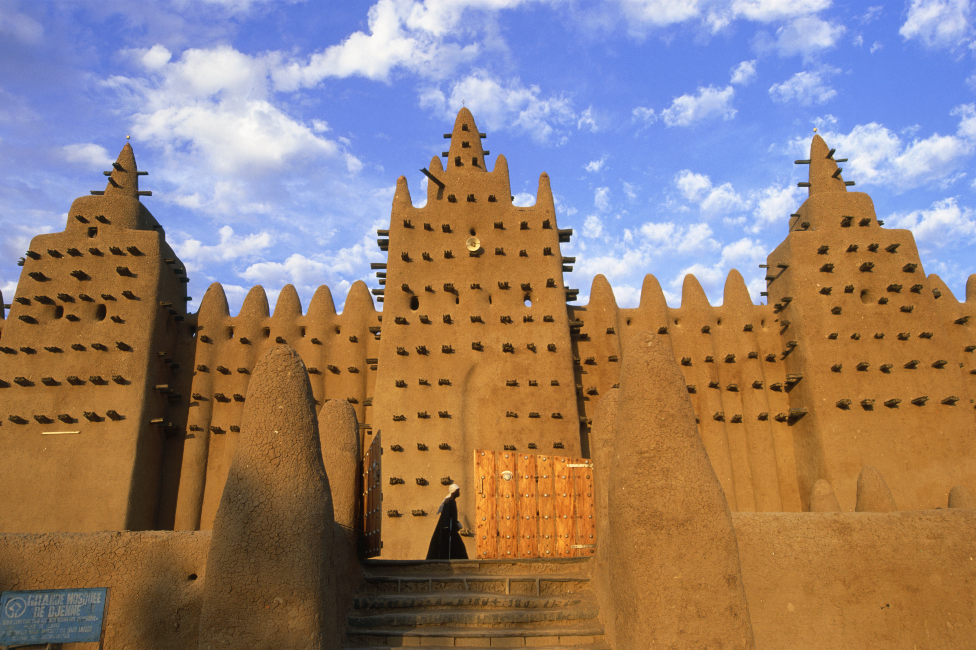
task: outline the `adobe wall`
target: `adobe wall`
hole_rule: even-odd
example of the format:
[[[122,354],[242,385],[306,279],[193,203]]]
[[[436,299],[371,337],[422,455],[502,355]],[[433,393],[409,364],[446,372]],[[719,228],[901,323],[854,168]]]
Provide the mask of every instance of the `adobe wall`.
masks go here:
[[[167,436],[175,435],[172,414],[179,406],[170,387],[180,376],[172,354],[190,338],[181,323],[185,316],[186,288],[183,266],[165,241],[162,229],[140,200],[137,170],[131,148],[126,145],[110,173],[106,190],[73,202],[64,232],[34,237],[3,333],[0,360],[0,445],[4,450],[4,465],[0,477],[0,531],[84,531],[110,529],[154,529]]]
[[[206,532],[137,532],[61,533],[19,535],[0,533],[0,591],[106,587],[110,589],[105,613],[104,646],[106,650],[126,648],[155,648],[161,650],[183,650],[196,647],[210,534]],[[92,643],[63,644],[65,650],[89,648]]]
[[[581,451],[566,300],[573,295],[563,284],[563,260],[558,246],[570,233],[559,231],[547,175],[541,177],[536,205],[530,208],[513,207],[507,164],[500,155],[492,172],[486,171],[481,137],[469,110],[461,109],[451,135],[446,170],[437,157],[431,161],[427,206],[414,209],[404,177],[398,181],[389,229],[378,243],[390,255],[381,276],[384,315],[373,426],[383,430],[384,455],[383,558],[425,558],[438,508],[452,482],[461,485],[460,514],[463,527],[471,530],[479,482],[472,474],[474,449],[561,450],[572,457]],[[476,539],[465,536],[468,557],[477,556]]]
[[[337,314],[328,287],[318,289],[305,315],[294,287],[287,285],[280,294],[272,316],[263,287],[251,288],[237,317],[230,317],[222,286],[215,283],[208,289],[196,318],[197,339],[189,373],[192,377],[186,421],[187,425],[173,519],[176,530],[210,529],[221,496],[229,465],[236,448],[249,380],[256,362],[272,347],[286,343],[297,351],[306,365],[318,411],[331,398],[352,404],[361,426],[361,448],[367,448],[373,430],[366,424],[372,420],[371,390],[378,362],[378,335],[381,316],[376,312],[364,282],[357,282],[351,287],[342,314]]]
[[[968,649],[976,645],[976,511],[951,509],[884,513],[733,513],[742,572],[757,647],[766,650],[813,650],[949,648]]]

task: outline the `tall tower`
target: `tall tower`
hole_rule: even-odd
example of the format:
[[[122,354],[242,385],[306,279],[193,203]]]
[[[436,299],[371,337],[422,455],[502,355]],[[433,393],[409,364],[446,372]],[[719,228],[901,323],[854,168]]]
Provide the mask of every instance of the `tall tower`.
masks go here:
[[[470,110],[462,109],[456,118],[445,168],[436,156],[431,162],[427,205],[413,208],[405,177],[399,178],[386,239],[379,244],[390,252],[387,266],[380,274],[385,285],[382,337],[373,409],[373,428],[382,430],[384,485],[384,558],[423,558],[433,529],[437,507],[447,492],[441,483],[461,485],[461,523],[473,530],[475,498],[480,486],[472,474],[474,449],[502,449],[507,445],[520,450],[579,455],[580,434],[560,243],[567,241],[572,231],[559,231],[548,176],[541,174],[536,205],[527,209],[513,206],[506,158],[499,156],[492,172],[487,172],[482,140]],[[475,540],[467,538],[469,557],[476,555]]]
[[[974,413],[970,397],[976,377],[972,352],[976,347],[967,312],[972,306],[958,304],[936,276],[925,276],[911,231],[883,228],[868,194],[848,191],[833,151],[820,136],[813,137],[809,159],[796,162],[809,165],[809,197],[791,218],[789,236],[768,258],[768,296],[778,316],[782,338],[792,346],[784,358],[787,375],[796,381],[788,392],[791,411],[806,414],[792,422],[799,493],[805,510],[815,481],[822,478],[831,483],[843,507],[853,508],[858,473],[863,465],[876,466],[885,477],[900,509],[944,508],[950,487],[968,482],[976,471]]]
[[[181,372],[172,357],[180,340],[190,341],[189,328],[184,325],[187,280],[183,266],[166,242],[161,227],[140,201],[139,175],[132,149],[127,143],[108,175],[107,188],[72,202],[65,231],[37,236],[32,241],[0,345],[0,449],[0,530],[7,532],[134,530],[155,528],[163,467],[168,437],[177,440],[175,418],[182,396],[175,388]]]

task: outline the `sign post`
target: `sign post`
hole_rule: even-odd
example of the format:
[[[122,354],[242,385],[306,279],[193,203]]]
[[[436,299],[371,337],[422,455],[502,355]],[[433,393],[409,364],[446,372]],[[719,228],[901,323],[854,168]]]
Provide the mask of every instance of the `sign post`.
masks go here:
[[[1,592],[0,597],[0,646],[13,646],[51,643],[100,642],[108,588],[87,588]]]

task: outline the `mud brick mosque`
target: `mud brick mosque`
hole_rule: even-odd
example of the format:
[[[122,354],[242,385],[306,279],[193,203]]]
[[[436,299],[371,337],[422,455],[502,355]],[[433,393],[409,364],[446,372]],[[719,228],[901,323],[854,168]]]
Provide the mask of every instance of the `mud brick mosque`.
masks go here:
[[[340,313],[327,286],[319,287],[306,310],[289,284],[272,311],[262,286],[251,288],[238,315],[231,317],[221,284],[210,285],[196,313],[187,313],[187,271],[144,204],[134,152],[128,143],[107,175],[106,188],[73,201],[64,231],[33,238],[13,300],[0,313],[0,591],[108,586],[110,593],[101,648],[212,648],[569,647],[623,650],[646,648],[973,648],[976,636],[976,274],[961,303],[936,275],[925,275],[911,231],[884,228],[868,195],[850,189],[833,149],[815,135],[807,158],[809,196],[789,218],[784,240],[766,259],[767,304],[754,305],[739,272],[730,272],[721,306],[711,306],[694,276],[685,277],[680,308],[669,307],[656,277],[646,275],[638,308],[619,309],[607,279],[596,276],[584,307],[566,281],[575,259],[560,253],[573,231],[559,227],[548,175],[542,173],[534,207],[513,206],[507,161],[499,154],[492,167],[471,111],[460,110],[444,154],[429,161],[426,207],[415,208],[404,176],[398,180],[388,228],[376,233],[388,262],[375,264],[377,287],[355,282]],[[462,486],[458,507],[466,560],[423,561],[441,503],[450,484]]]

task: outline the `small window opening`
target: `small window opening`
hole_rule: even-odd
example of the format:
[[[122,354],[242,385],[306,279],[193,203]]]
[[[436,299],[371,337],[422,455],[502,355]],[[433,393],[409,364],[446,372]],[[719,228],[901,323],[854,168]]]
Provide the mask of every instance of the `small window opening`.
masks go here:
[[[410,299],[410,309],[413,311],[417,311],[419,308],[419,298],[416,296],[412,296]]]
[[[304,326],[300,326],[299,331],[300,329],[300,336],[301,338],[305,338],[306,334],[306,327]]]
[[[334,329],[335,329],[335,332],[337,335],[341,333],[341,331],[340,326],[336,325]]]
[[[55,319],[59,319],[63,317],[64,313],[64,309],[63,306],[57,306],[55,309]]]
[[[98,228],[94,226],[87,228],[88,236],[90,238],[94,238],[96,237],[98,232]]]
[[[532,305],[531,299],[529,295],[527,293],[524,298],[524,305],[527,307],[531,307]]]
[[[228,340],[233,339],[234,337],[234,329],[231,325],[231,327],[227,327],[226,331]]]
[[[875,302],[872,296],[870,291],[867,289],[865,289],[860,292],[860,296],[861,302],[865,304],[869,304]]]
[[[476,231],[474,228],[470,228],[469,231],[470,235],[472,236],[476,236]]]
[[[631,325],[631,318],[627,318],[626,321],[626,325]]]
[[[489,305],[490,304],[492,304],[492,297],[490,293],[488,296]]]
[[[96,309],[95,317],[97,321],[102,321],[106,318],[107,312],[106,305],[100,304]]]
[[[265,338],[269,338],[271,332],[270,328],[266,327],[262,329],[262,333],[264,337]]]

